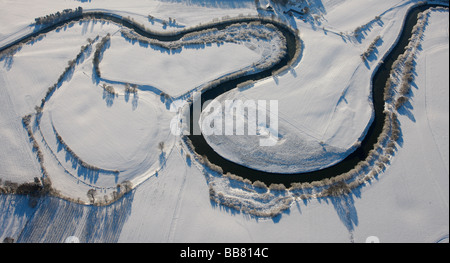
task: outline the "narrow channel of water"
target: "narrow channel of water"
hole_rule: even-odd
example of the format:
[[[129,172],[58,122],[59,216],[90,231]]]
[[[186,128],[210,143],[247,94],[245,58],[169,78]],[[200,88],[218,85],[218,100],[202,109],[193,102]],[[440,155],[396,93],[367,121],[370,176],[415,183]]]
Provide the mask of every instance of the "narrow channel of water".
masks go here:
[[[288,186],[295,182],[310,182],[333,177],[346,172],[354,168],[358,162],[366,159],[368,153],[373,147],[382,129],[385,117],[383,112],[384,106],[384,100],[383,91],[393,63],[404,50],[408,44],[412,29],[417,22],[417,14],[429,8],[443,5],[427,4],[413,8],[408,12],[403,29],[398,41],[384,59],[384,63],[377,70],[373,78],[373,101],[375,116],[360,147],[338,164],[321,170],[306,173],[290,174],[268,173],[249,168],[227,160],[215,152],[201,135],[192,135],[187,137],[192,141],[197,153],[201,155],[206,155],[211,162],[221,167],[225,173],[229,172],[254,181],[259,180],[269,185],[273,183],[282,183]],[[250,80],[259,80],[271,76],[273,72],[290,63],[294,57],[297,39],[292,31],[274,22],[265,21],[255,18],[244,18],[214,25],[208,25],[198,28],[188,29],[171,36],[148,32],[142,29],[137,25],[116,15],[100,12],[90,12],[60,22],[44,28],[40,28],[33,32],[11,43],[0,48],[1,51],[18,44],[25,42],[31,38],[51,31],[72,21],[78,21],[84,18],[95,18],[108,20],[132,29],[143,36],[164,41],[176,41],[186,34],[211,28],[223,29],[227,26],[235,23],[259,21],[263,24],[272,24],[280,30],[286,38],[288,49],[287,55],[277,64],[270,69],[254,74],[243,76],[223,83],[207,91],[202,94],[202,103],[215,98],[223,93],[235,88],[240,83]],[[191,128],[195,125],[191,122]]]

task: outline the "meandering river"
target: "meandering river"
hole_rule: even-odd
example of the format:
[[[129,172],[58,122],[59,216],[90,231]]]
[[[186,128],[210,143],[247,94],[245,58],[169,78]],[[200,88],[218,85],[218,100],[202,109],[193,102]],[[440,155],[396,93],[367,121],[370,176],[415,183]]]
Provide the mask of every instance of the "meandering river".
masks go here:
[[[210,162],[221,167],[224,173],[228,172],[242,177],[248,179],[253,182],[257,180],[263,182],[267,185],[274,183],[281,183],[289,187],[291,183],[300,182],[311,182],[333,177],[347,172],[354,168],[361,161],[363,161],[368,157],[369,151],[373,149],[382,130],[386,116],[384,113],[384,87],[389,77],[393,62],[403,53],[405,48],[409,43],[413,28],[417,22],[417,15],[422,12],[432,7],[443,6],[436,4],[428,4],[417,6],[410,9],[404,21],[403,29],[397,41],[384,58],[383,63],[377,68],[372,80],[372,93],[374,112],[374,118],[360,146],[343,160],[335,165],[317,171],[292,174],[270,173],[257,170],[237,164],[226,159],[215,152],[208,144],[203,136],[197,135],[191,135],[189,138],[194,146],[197,153],[206,156]],[[286,37],[288,45],[288,56],[275,67],[260,73],[236,79],[222,84],[213,90],[202,93],[202,102],[216,98],[219,95],[234,88],[239,83],[249,80],[258,80],[270,76],[271,72],[287,64],[295,52],[295,38],[290,30],[280,29]],[[191,123],[191,127],[196,124]]]
[[[205,155],[210,162],[221,167],[224,173],[231,173],[253,181],[259,180],[269,185],[273,183],[281,183],[287,186],[295,182],[311,182],[333,177],[349,171],[368,156],[369,151],[373,149],[378,137],[381,133],[386,116],[383,112],[385,103],[383,95],[385,84],[389,76],[392,65],[408,44],[412,29],[417,22],[417,14],[429,8],[443,5],[427,4],[414,7],[408,13],[405,19],[402,31],[397,41],[384,58],[384,62],[377,68],[372,80],[372,94],[374,110],[374,118],[360,146],[339,163],[324,169],[311,172],[292,174],[269,173],[249,168],[230,161],[222,157],[211,148],[202,135],[192,135],[188,136],[199,155]],[[132,29],[140,35],[162,41],[175,41],[181,38],[186,34],[212,28],[223,29],[231,24],[258,21],[264,24],[272,24],[282,32],[287,41],[287,54],[280,62],[268,69],[255,73],[242,76],[229,80],[203,92],[201,97],[202,103],[213,99],[220,95],[237,87],[238,84],[249,80],[257,81],[271,76],[273,72],[278,70],[285,66],[290,65],[296,56],[296,52],[302,52],[297,49],[299,39],[291,29],[278,22],[257,18],[242,18],[229,21],[206,25],[190,29],[185,29],[173,34],[161,34],[153,32],[148,32],[133,22],[113,14],[96,11],[91,11],[76,16],[47,27],[42,27],[27,35],[0,48],[1,51],[37,36],[44,34],[72,21],[78,21],[84,18],[93,18],[102,19],[117,23]],[[195,124],[192,120],[196,119],[191,116],[191,130]]]

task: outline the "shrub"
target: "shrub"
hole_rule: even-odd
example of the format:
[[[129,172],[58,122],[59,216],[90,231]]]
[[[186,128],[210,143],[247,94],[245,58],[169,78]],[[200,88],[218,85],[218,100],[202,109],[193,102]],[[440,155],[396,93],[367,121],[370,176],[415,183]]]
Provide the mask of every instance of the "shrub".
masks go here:
[[[126,83],[125,86],[125,92],[128,93],[137,93],[137,85],[133,84],[133,85],[128,84],[130,83]]]
[[[395,109],[397,110],[401,108],[404,104],[405,103],[408,101],[408,98],[404,96],[400,96],[396,101],[395,105]]]
[[[16,193],[22,195],[27,195],[38,196],[42,189],[41,184],[33,182],[31,183],[25,183],[18,185],[17,190],[16,188]]]
[[[206,156],[204,156],[206,155],[202,156],[203,164],[210,169],[217,172],[221,174],[223,174],[223,169],[221,167],[210,162]]]
[[[125,193],[126,193],[132,190],[133,186],[132,182],[128,180],[124,181],[120,184],[123,186]]]
[[[93,205],[94,201],[95,203],[95,196],[97,195],[97,191],[94,189],[89,189],[87,193],[87,196]]]
[[[251,184],[255,187],[267,189],[268,188],[266,184],[265,183],[258,180],[252,183],[254,184]]]
[[[3,243],[14,243],[15,239],[14,241],[14,238],[10,237],[5,237],[3,241]]]
[[[232,180],[235,180],[240,182],[244,182],[244,178],[228,172],[225,174],[223,174],[223,176]],[[218,167],[220,168],[220,171],[222,171],[222,168]]]
[[[292,190],[301,190],[302,188],[302,183],[291,183],[291,185],[289,189]]]
[[[10,181],[8,180],[7,179],[4,183],[4,190],[8,193],[15,193],[18,187],[18,184]]]
[[[324,194],[331,196],[340,196],[344,194],[348,194],[350,191],[350,189],[348,185],[344,182],[339,182],[335,184],[334,184],[324,191]]]
[[[158,149],[162,152],[164,149],[164,145],[165,145],[163,141],[158,144]]]
[[[270,190],[273,191],[285,191],[286,189],[286,188],[284,184],[271,184],[269,187]]]
[[[358,37],[361,32],[362,29],[359,25],[358,27],[354,29],[353,33],[355,37]]]
[[[12,58],[16,52],[17,52],[21,49],[23,44],[21,43],[19,43],[19,44],[11,46],[12,47],[7,48],[2,51],[0,51],[0,60],[2,60],[4,58]]]
[[[112,95],[116,95],[114,87],[109,85],[103,84],[103,89],[108,93]]]

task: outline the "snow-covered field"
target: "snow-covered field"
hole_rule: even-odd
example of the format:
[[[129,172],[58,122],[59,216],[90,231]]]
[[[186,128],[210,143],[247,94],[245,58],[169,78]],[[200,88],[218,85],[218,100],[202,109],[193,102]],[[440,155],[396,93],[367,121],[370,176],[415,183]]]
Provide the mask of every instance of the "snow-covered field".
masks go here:
[[[40,176],[39,165],[21,121],[23,116],[32,113],[71,59],[75,58],[87,40],[111,34],[111,41],[104,52],[100,65],[102,79],[94,78],[92,63],[95,43],[46,103],[35,135],[44,154],[46,167],[54,187],[63,196],[88,202],[87,191],[96,187],[98,198],[109,198],[119,182],[131,181],[136,188],[113,204],[103,207],[81,205],[53,197],[40,198],[33,209],[22,196],[0,195],[0,238],[11,237],[20,242],[62,242],[69,236],[77,236],[83,242],[363,242],[370,236],[377,236],[381,242],[448,242],[449,227],[449,100],[448,56],[449,52],[448,10],[430,12],[421,47],[416,56],[416,76],[410,101],[399,113],[403,139],[386,170],[374,180],[345,196],[299,200],[291,194],[268,190],[259,193],[207,171],[193,158],[186,157],[188,150],[178,137],[170,133],[170,120],[176,115],[159,93],[163,91],[171,96],[180,96],[211,80],[249,66],[267,56],[267,44],[254,40],[247,45],[227,43],[199,48],[186,48],[175,54],[129,42],[120,35],[120,26],[113,23],[85,21],[49,33],[42,38],[25,45],[12,57],[0,61],[0,177],[2,181],[29,182]],[[290,25],[299,29],[303,48],[300,62],[283,74],[255,83],[251,88],[232,91],[219,96],[219,100],[233,99],[278,100],[280,139],[275,147],[260,148],[251,137],[207,137],[208,141],[218,153],[238,163],[269,171],[294,172],[317,169],[341,161],[365,133],[373,115],[370,100],[370,80],[376,66],[397,39],[406,13],[417,1],[391,1],[325,0],[310,2],[312,16],[304,21],[298,17],[289,18]],[[258,14],[254,1],[183,1],[58,1],[43,0],[39,1],[1,1],[0,6],[0,47],[33,30],[29,25],[39,16],[80,5],[86,10],[100,10],[130,17],[152,29],[164,31],[206,23],[218,17]],[[289,209],[272,218],[259,218],[213,202],[209,197],[211,189],[223,190],[246,203],[277,205],[278,200],[290,200]],[[73,159],[56,139],[55,131],[84,162],[105,170],[95,174],[85,172],[74,164]],[[360,56],[377,36],[382,37],[374,56],[365,63]],[[137,94],[126,93],[125,83],[140,84]],[[102,87],[103,83],[113,86],[117,94],[111,97]],[[177,26],[169,27],[159,22],[176,18]],[[358,27],[363,28],[361,37],[354,37],[353,32]],[[150,14],[156,18],[151,21],[146,16]],[[164,142],[163,152],[158,147]]]
[[[401,23],[395,23],[395,17],[403,17],[406,9],[398,8],[381,15],[380,7],[384,4],[377,2],[365,2],[365,24],[378,16],[382,18],[378,21],[372,21],[370,27],[363,31],[362,37],[355,37],[351,35],[358,24],[353,28],[343,21],[335,19],[334,12],[330,12],[330,17],[320,22],[320,27],[304,27],[301,20],[296,25],[300,30],[300,34],[304,47],[301,62],[283,76],[259,82],[250,89],[232,91],[220,96],[217,100],[224,106],[226,100],[254,101],[263,100],[278,100],[278,140],[273,147],[261,147],[258,142],[261,136],[246,135],[232,136],[207,136],[206,139],[215,151],[234,162],[260,170],[281,173],[291,173],[312,171],[330,166],[344,159],[354,148],[363,137],[372,116],[370,93],[371,77],[375,67],[396,40]],[[378,35],[382,37],[374,58],[368,61],[362,61],[359,57]],[[221,111],[222,118],[232,113],[233,107]],[[388,3],[384,8],[388,9],[392,3]],[[362,21],[360,15],[355,21]],[[210,112],[205,109],[203,116]],[[346,21],[354,21],[346,16]],[[338,9],[344,8],[342,4]]]

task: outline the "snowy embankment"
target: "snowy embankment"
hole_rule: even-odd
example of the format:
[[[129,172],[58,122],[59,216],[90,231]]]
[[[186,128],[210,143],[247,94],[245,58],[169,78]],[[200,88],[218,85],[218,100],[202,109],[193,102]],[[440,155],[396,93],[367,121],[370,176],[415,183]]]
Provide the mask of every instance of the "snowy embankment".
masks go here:
[[[208,171],[194,160],[177,141],[171,152],[166,154],[164,167],[126,196],[111,205],[103,207],[81,205],[50,197],[42,197],[34,208],[28,207],[30,198],[10,195],[0,195],[0,241],[9,236],[20,242],[63,242],[67,236],[77,236],[83,242],[332,242],[364,242],[368,236],[377,236],[381,242],[429,242],[448,241],[448,121],[448,12],[432,12],[425,32],[422,49],[417,54],[416,78],[409,104],[399,112],[402,131],[402,138],[388,166],[369,183],[344,196],[301,199],[290,192],[254,188]],[[350,79],[349,69],[339,69],[340,65],[360,65],[355,74],[370,75],[364,67],[369,66],[372,70],[379,59],[395,41],[407,9],[416,2],[404,1],[315,1],[314,11],[319,13],[317,24],[294,18],[306,47],[301,62],[293,72],[257,85],[278,91],[277,81],[280,86],[289,83],[299,88],[304,77],[311,81],[315,74],[317,85],[326,83],[321,77],[340,77],[339,71]],[[9,62],[2,61],[0,75],[0,100],[8,100],[6,104],[0,102],[0,117],[1,147],[9,150],[0,156],[1,178],[28,182],[41,173],[21,120],[24,115],[31,113],[66,66],[77,54],[87,38],[116,32],[99,23],[89,23],[84,33],[64,35],[71,30],[61,30],[53,41],[49,34],[45,39],[23,47]],[[83,105],[89,111],[122,109],[120,118],[127,123],[132,107],[132,94],[127,105],[122,85],[115,84],[114,88],[119,94],[109,109],[100,82],[98,87],[80,76],[85,72],[90,76],[92,69],[87,61],[77,66],[71,78],[54,95],[47,106],[61,109],[65,105],[58,105],[57,95],[68,101],[66,115],[58,117],[59,124],[54,126],[62,135],[68,117],[74,118],[82,129],[80,134],[93,134],[110,149],[115,149],[117,141],[104,143],[98,131],[93,131],[77,117],[83,113],[68,97],[73,94],[96,105]],[[249,9],[240,5],[243,1],[210,1],[218,6],[223,2],[235,3],[237,7],[233,8],[190,5],[153,1],[143,8],[142,1],[108,1],[114,8],[159,16],[172,16],[191,25],[227,14],[236,15]],[[47,158],[48,171],[60,174],[55,183],[66,193],[86,199],[86,191],[92,187],[65,173],[59,164]],[[343,98],[352,106],[359,100],[368,110],[368,79],[355,78]],[[35,2],[36,8],[30,8],[30,19],[16,18],[11,24],[24,26],[35,17],[60,10],[66,3],[61,1],[61,7],[50,3]],[[348,122],[359,127],[342,127],[341,133],[349,132],[348,145],[361,134],[369,121],[371,115],[365,112],[360,114],[354,112],[355,122]],[[358,64],[359,55],[366,51],[371,42],[381,34],[383,42],[376,49],[374,59],[367,64]],[[109,126],[124,130],[115,123],[110,126],[106,121],[114,122],[115,118],[110,115],[103,121],[89,114],[87,123],[108,132]],[[252,209],[270,213],[280,208],[287,210],[271,219],[263,219],[246,214]],[[326,47],[323,42],[339,43],[339,39],[347,44],[349,49],[316,50],[314,42]],[[228,198],[230,207],[210,201],[211,192]],[[12,14],[22,14],[24,2],[16,1],[13,8],[0,8]],[[301,105],[294,98],[278,105],[293,111],[296,118],[295,105]],[[354,28],[365,24],[370,24],[362,31],[364,38],[351,38]],[[316,63],[336,71],[332,76],[316,70]],[[91,87],[86,95],[75,93],[80,84]],[[93,8],[106,4],[103,0],[82,3]],[[79,152],[93,146],[72,142]],[[76,139],[73,130],[63,136],[65,141]],[[308,88],[309,94],[319,91],[326,95],[318,86]],[[366,23],[380,14],[382,22]],[[92,164],[99,165],[104,160],[97,160],[91,154]],[[136,118],[143,116],[138,104]],[[353,57],[334,55],[342,51]],[[60,41],[59,48],[47,46]],[[292,79],[301,72],[305,72],[302,78]],[[245,91],[257,94],[257,87]],[[341,97],[338,91],[333,91],[331,96]],[[293,96],[298,94],[293,87],[289,93]],[[112,164],[103,164],[112,169],[117,168]],[[327,55],[335,60],[326,63]],[[138,91],[139,97],[144,99],[143,92]],[[311,107],[319,100],[314,97]],[[327,141],[343,142],[336,138]],[[351,113],[343,107],[341,111]]]
[[[281,173],[294,173],[318,170],[336,164],[350,154],[364,137],[373,116],[371,93],[371,79],[376,66],[382,59],[381,54],[385,54],[397,39],[406,9],[394,7],[380,15],[383,9],[391,6],[373,2],[369,17],[366,12],[351,20],[355,28],[351,28],[347,21],[338,20],[332,24],[335,16],[348,16],[337,13],[344,5],[330,12],[330,20],[321,21],[311,27],[302,27],[302,21],[296,19],[296,26],[301,28],[300,33],[304,50],[299,64],[284,74],[258,82],[250,88],[234,90],[218,97],[217,101],[225,106],[225,100],[239,100],[245,103],[248,100],[278,100],[278,137],[275,145],[268,147],[260,146],[259,141],[268,137],[264,131],[257,135],[220,136],[212,135],[205,136],[207,141],[214,150],[227,159],[245,166],[263,171]],[[360,55],[366,51],[373,39],[378,39],[376,50],[369,60],[362,61]],[[218,119],[225,119],[226,115],[230,116],[235,108],[229,107],[218,113]],[[364,26],[357,26],[357,22],[367,18],[372,20]],[[202,114],[204,118],[214,119],[207,108]],[[260,128],[265,130],[267,125],[263,121]]]
[[[105,203],[115,200],[123,187],[136,186],[158,172],[164,166],[166,155],[171,153],[175,137],[170,133],[170,124],[174,114],[162,94],[172,93],[183,94],[212,79],[246,68],[253,70],[276,60],[284,45],[282,36],[270,28],[255,24],[232,25],[221,31],[202,31],[198,34],[188,34],[181,41],[182,49],[175,49],[179,56],[173,59],[172,53],[174,49],[150,45],[146,48],[139,46],[130,58],[128,47],[135,47],[130,43],[129,34],[119,34],[124,28],[108,21],[87,18],[83,20],[66,24],[55,30],[40,36],[28,44],[36,44],[29,47],[23,46],[4,57],[6,68],[4,75],[17,85],[24,87],[26,81],[36,82],[43,86],[27,97],[26,104],[21,103],[21,96],[31,91],[24,89],[24,94],[17,89],[9,91],[16,94],[22,116],[31,116],[28,129],[34,134],[29,134],[34,154],[30,152],[29,157],[36,156],[40,164],[40,171],[51,179],[53,190],[57,195],[81,202],[95,201]],[[51,52],[45,45],[69,46],[63,42],[78,37],[78,54],[60,58],[62,63],[69,63],[50,73],[39,72],[40,80],[22,79],[14,71],[32,68],[33,64],[24,58],[25,68],[15,69],[23,51],[35,54]],[[151,71],[154,75],[142,80],[156,86],[141,85],[131,69],[145,68],[151,59],[156,66]],[[190,70],[176,73],[180,81],[177,85],[164,85],[173,75],[166,66],[184,66]],[[196,55],[200,46],[207,51],[204,60],[198,60]],[[27,181],[40,177],[35,163],[30,177]],[[193,61],[199,62],[199,68],[191,67]],[[133,64],[124,66],[122,57]],[[115,65],[111,73],[108,67],[111,63]],[[93,188],[98,198],[89,193]],[[193,83],[185,83],[185,79],[192,79]],[[15,178],[10,175],[3,179],[8,180]],[[194,43],[206,43],[205,47]],[[59,76],[54,76],[53,72],[59,72]],[[221,67],[214,67],[219,61]],[[154,78],[161,82],[153,83]],[[22,178],[13,182],[21,182]]]
[[[101,65],[103,77],[109,80],[115,80],[149,86],[154,89],[166,93],[173,97],[178,97],[192,91],[200,88],[206,83],[242,70],[252,70],[259,67],[267,67],[272,63],[276,63],[285,44],[283,36],[274,29],[262,26],[258,23],[243,23],[230,26],[223,30],[207,30],[189,34],[177,41],[163,42],[142,37],[131,30],[122,30],[122,35],[113,37],[111,49],[105,52]]]
[[[413,88],[410,110],[410,114],[399,113],[403,139],[386,169],[369,184],[363,186],[342,197],[332,197],[294,201],[286,212],[270,220],[249,217],[240,211],[211,203],[207,199],[210,190],[205,183],[203,175],[187,162],[188,166],[175,168],[176,164],[183,160],[179,154],[175,154],[170,158],[168,168],[161,173],[161,177],[139,187],[134,196],[133,212],[125,225],[119,241],[176,242],[352,242],[363,243],[370,236],[376,236],[381,243],[396,242],[437,242],[448,241],[448,184],[448,162],[444,158],[448,148],[448,128],[448,55],[448,12],[431,12],[424,36],[422,48],[417,54],[416,79],[417,88]],[[272,194],[280,196],[276,191],[258,193],[226,179],[221,178],[219,183],[227,185],[227,195],[234,192],[236,204],[247,197],[249,202],[258,200],[250,196],[268,197]],[[170,183],[177,191],[171,192],[160,190]],[[431,132],[440,134],[442,141],[434,142]],[[433,117],[446,119],[442,124],[432,121]],[[159,218],[152,216],[156,210],[162,214]],[[425,101],[432,101],[437,104],[426,104]],[[441,156],[438,149],[444,149]],[[392,17],[405,17],[397,14]],[[381,32],[374,32],[374,37]],[[401,7],[402,13],[407,10]]]
[[[1,141],[2,149],[9,149],[1,152],[2,156],[1,161],[3,180],[11,180],[18,183],[32,181],[34,177],[40,177],[40,170],[22,123],[22,117],[31,113],[35,112],[35,106],[40,105],[41,99],[45,97],[48,87],[53,85],[67,66],[68,61],[74,59],[79,51],[81,46],[87,43],[86,38],[94,38],[102,32],[103,25],[98,24],[94,31],[94,23],[87,23],[80,25],[68,25],[55,31],[31,40],[25,44],[21,45],[13,54],[2,57],[1,61],[0,82],[2,97],[2,113],[0,118],[5,119],[0,121],[2,132]]]

